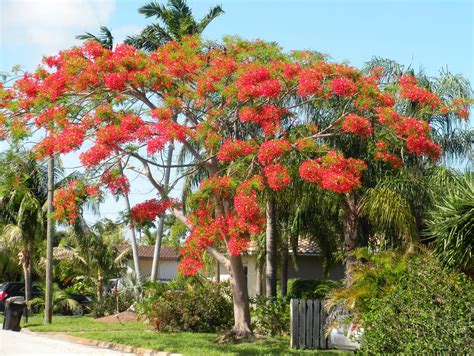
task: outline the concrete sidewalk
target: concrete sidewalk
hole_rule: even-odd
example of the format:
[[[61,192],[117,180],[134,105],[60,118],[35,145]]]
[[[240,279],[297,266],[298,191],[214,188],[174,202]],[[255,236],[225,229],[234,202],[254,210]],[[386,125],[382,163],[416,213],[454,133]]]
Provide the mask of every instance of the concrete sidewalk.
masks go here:
[[[90,346],[82,345],[40,335],[20,332],[0,330],[0,356],[14,356],[35,355],[59,356],[70,355],[113,356],[117,356],[121,355],[126,356],[135,355],[133,354]]]

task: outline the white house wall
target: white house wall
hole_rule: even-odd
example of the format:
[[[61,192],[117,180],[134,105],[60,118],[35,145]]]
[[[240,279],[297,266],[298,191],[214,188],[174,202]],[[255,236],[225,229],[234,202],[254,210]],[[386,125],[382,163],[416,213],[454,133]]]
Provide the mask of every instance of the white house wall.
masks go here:
[[[178,265],[178,261],[161,260],[159,264],[159,280],[171,280],[177,277],[177,273]],[[143,276],[150,276],[152,267],[152,259],[140,258],[140,266],[141,272]],[[132,268],[134,264],[130,264]]]

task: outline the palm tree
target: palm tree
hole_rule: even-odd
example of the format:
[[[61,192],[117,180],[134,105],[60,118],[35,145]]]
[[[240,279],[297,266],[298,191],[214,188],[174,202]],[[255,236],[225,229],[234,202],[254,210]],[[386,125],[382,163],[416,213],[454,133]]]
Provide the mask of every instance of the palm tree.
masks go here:
[[[25,285],[25,298],[28,302],[31,298],[31,271],[33,254],[37,242],[43,240],[46,226],[46,213],[44,209],[47,198],[47,174],[45,165],[40,164],[25,152],[9,151],[1,155],[0,194],[0,214],[5,226],[1,234],[1,238],[4,244],[16,245],[20,249],[19,257],[23,270]]]
[[[451,267],[458,268],[472,274],[474,270],[474,242],[472,237],[474,236],[474,175],[471,171],[467,173],[458,175],[452,184],[445,187],[447,191],[444,195],[436,195],[433,208],[428,212],[426,237],[432,241],[432,245],[435,253],[443,263]]]
[[[111,50],[113,49],[114,39],[114,38],[109,28],[105,26],[101,26],[100,29],[98,36],[88,32],[84,33],[86,34],[76,36],[76,39],[84,41],[87,41],[92,40],[98,42],[105,48]]]
[[[121,227],[110,220],[106,219],[98,222],[91,227],[86,224],[82,217],[79,216],[73,227],[60,243],[60,247],[55,249],[56,257],[61,260],[74,263],[76,267],[82,270],[87,278],[88,283],[91,287],[95,287],[96,301],[96,313],[98,317],[104,314],[104,288],[108,279],[115,277],[120,273],[125,266],[125,262],[129,254],[129,249],[119,253],[117,247],[125,242]]]
[[[217,17],[224,13],[223,9],[219,6],[212,7],[204,17],[198,21],[194,18],[192,11],[185,0],[169,0],[167,5],[161,5],[154,0],[146,5],[141,7],[138,11],[147,18],[155,18],[158,22],[147,26],[137,35],[128,37],[124,42],[137,48],[149,51],[154,51],[165,43],[172,41],[176,41],[180,42],[184,36],[201,34],[210,23]]]

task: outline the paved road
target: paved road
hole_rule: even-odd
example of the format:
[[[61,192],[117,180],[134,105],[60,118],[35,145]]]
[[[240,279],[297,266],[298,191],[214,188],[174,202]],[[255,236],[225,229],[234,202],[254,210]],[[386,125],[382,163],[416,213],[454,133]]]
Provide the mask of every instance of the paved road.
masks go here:
[[[117,356],[121,355],[126,356],[130,356],[133,354],[77,344],[40,335],[0,330],[0,356],[27,356],[36,355],[40,356],[44,355],[51,356],[87,355],[96,356]]]

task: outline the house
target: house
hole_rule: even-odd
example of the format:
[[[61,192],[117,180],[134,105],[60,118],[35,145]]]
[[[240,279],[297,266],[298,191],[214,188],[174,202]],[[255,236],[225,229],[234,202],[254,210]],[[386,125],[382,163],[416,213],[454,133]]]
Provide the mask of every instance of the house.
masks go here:
[[[159,265],[159,280],[166,281],[174,279],[177,275],[179,251],[176,250],[168,246],[161,246],[160,260]],[[152,268],[154,249],[154,245],[138,245],[138,251],[140,266],[142,277],[150,277]],[[133,259],[131,251],[131,246],[128,244],[118,246],[118,251],[121,252],[126,249],[130,249],[129,259],[126,264],[133,269]]]
[[[324,258],[316,242],[311,241],[307,239],[300,238],[297,248],[297,252],[294,258],[294,264],[291,255],[288,265],[288,279],[299,278],[305,280],[316,280],[325,278],[323,266]],[[243,263],[245,271],[247,277],[247,281],[249,296],[256,297],[258,273],[256,265],[256,248],[251,246],[246,254],[242,256]],[[344,266],[341,264],[337,264],[330,268],[329,272],[326,278],[332,280],[338,280],[344,278]],[[229,277],[229,273],[224,265],[220,264],[219,269],[220,280],[227,280]],[[290,255],[294,254],[290,247]]]

